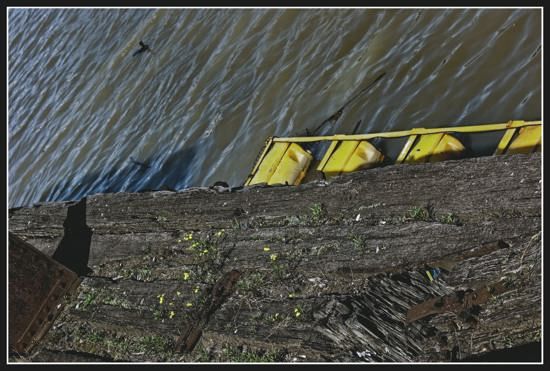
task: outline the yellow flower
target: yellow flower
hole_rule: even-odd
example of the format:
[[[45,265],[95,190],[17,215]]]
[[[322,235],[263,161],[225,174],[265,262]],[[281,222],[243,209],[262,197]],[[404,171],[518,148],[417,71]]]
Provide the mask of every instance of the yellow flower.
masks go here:
[[[175,312],[174,311],[170,311],[169,316],[170,320],[171,319],[175,316]]]
[[[195,292],[193,293],[198,293],[199,291],[199,287],[195,287],[193,291]]]
[[[164,293],[157,296],[159,299],[159,303],[162,304],[163,304],[164,300],[164,294]]]
[[[271,261],[276,261],[277,259],[277,254],[271,254],[270,257]]]
[[[263,249],[264,252],[269,252],[270,250],[271,249],[267,246],[266,245]]]
[[[180,296],[182,294],[180,293],[182,292],[178,291],[176,292],[177,296]]]
[[[289,293],[288,296],[290,298],[294,298],[295,294],[294,296],[294,293]]]
[[[302,316],[301,315],[301,309],[299,308],[294,308],[294,312],[296,317]]]
[[[183,280],[189,280],[190,276],[190,273],[188,272],[184,272],[183,275]]]
[[[189,302],[187,302],[186,305],[186,307],[192,307],[193,305],[193,303]]]

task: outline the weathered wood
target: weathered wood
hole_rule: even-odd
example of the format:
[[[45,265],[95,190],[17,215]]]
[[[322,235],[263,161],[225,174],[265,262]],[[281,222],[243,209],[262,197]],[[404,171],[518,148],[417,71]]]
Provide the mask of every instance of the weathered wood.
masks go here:
[[[438,361],[461,360],[498,350],[540,342],[541,334],[541,154],[487,157],[428,164],[391,166],[352,173],[326,182],[316,182],[297,187],[251,187],[224,193],[204,187],[175,192],[100,194],[86,198],[85,225],[91,229],[90,245],[73,247],[88,250],[89,273],[82,280],[78,297],[71,299],[43,342],[30,357],[34,360],[50,360],[65,353],[81,357],[136,361]],[[54,203],[9,210],[9,229],[52,256],[66,233],[68,209],[76,203]],[[430,300],[448,303],[448,308],[407,321],[407,313],[414,306]],[[233,270],[240,273],[231,290],[217,289],[224,276]],[[425,271],[439,267],[440,273],[432,282]],[[197,346],[180,346],[186,338]],[[216,303],[216,292],[224,298]],[[473,298],[473,293],[485,296]]]

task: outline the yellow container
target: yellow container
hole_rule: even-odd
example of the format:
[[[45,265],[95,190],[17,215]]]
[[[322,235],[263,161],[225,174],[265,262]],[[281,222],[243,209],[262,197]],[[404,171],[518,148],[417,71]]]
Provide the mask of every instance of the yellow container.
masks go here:
[[[326,164],[320,169],[325,175],[327,177],[339,175],[343,170],[346,164],[358,145],[359,141],[342,141],[335,150],[331,153],[327,152],[325,156],[329,156],[327,161],[321,161],[321,164],[324,163]]]
[[[267,183],[268,185],[279,184],[298,185],[305,175],[312,159],[312,155],[303,149],[300,145],[293,143],[274,142],[269,148],[266,154],[260,159],[260,163],[255,174],[250,181],[245,184],[249,185]]]
[[[357,170],[370,168],[382,162],[384,158],[383,154],[375,148],[372,144],[367,141],[361,141],[348,161],[344,167],[343,172],[352,172]]]
[[[372,167],[380,163],[384,157],[374,146],[367,141],[341,141],[336,150],[334,143],[331,147],[332,151],[329,149],[320,163],[318,170],[322,171],[326,177],[336,176],[342,173],[351,172]]]
[[[312,155],[306,151],[300,146],[292,142],[281,159],[274,173],[268,181],[268,185],[278,184],[299,185],[301,181],[304,177],[310,164],[312,159]]]
[[[542,121],[533,121],[513,120],[505,123],[439,128],[417,128],[401,131],[352,135],[341,135],[281,138],[277,137],[269,137],[244,185],[250,185],[259,183],[296,185],[302,182],[313,159],[311,154],[297,144],[330,141],[330,145],[316,169],[328,177],[371,167],[378,165],[385,157],[368,140],[379,138],[389,139],[409,137],[395,162],[404,163],[435,162],[460,157],[465,148],[460,141],[450,134],[465,133],[470,134],[499,131],[505,132],[494,154],[513,153],[528,153],[541,150]]]
[[[440,141],[433,151],[433,152],[429,159],[429,162],[437,162],[460,157],[461,153],[466,149],[459,140],[452,136],[448,134],[444,134]]]
[[[524,127],[519,129],[519,132],[516,137],[508,147],[505,153],[510,154],[526,154],[538,151],[540,151],[541,137],[541,130],[542,126],[538,125],[536,126],[530,126]]]
[[[248,184],[249,185],[257,184],[262,183],[267,183],[272,176],[284,155],[291,143],[277,142],[273,143],[267,154],[262,159],[259,167],[253,177]]]
[[[412,149],[407,154],[403,162],[408,163],[437,162],[459,157],[460,154],[465,148],[459,140],[448,134],[442,133],[437,133],[433,134],[429,134],[421,135]],[[405,145],[404,150],[408,150],[409,146]],[[403,152],[399,157],[403,158]]]

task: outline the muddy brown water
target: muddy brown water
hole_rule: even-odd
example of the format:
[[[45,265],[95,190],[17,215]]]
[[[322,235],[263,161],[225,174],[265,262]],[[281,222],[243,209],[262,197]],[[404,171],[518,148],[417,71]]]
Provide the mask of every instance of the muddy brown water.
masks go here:
[[[360,119],[359,133],[398,130],[416,127],[455,126],[541,118],[541,9],[126,9],[33,9],[11,8],[8,13],[8,165],[9,207],[58,200],[75,200],[93,193],[204,186],[223,179],[233,186],[242,185],[266,137],[296,135],[318,126],[384,71],[386,75],[373,89],[351,102],[335,125],[322,127],[322,134],[351,132]],[[133,56],[140,40],[151,46],[152,51]],[[482,153],[485,142],[473,143]]]

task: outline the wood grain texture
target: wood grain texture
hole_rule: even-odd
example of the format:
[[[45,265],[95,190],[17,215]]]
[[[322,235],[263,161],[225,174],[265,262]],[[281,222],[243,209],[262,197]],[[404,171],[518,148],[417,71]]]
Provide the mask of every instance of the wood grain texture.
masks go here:
[[[82,279],[79,295],[69,302],[32,359],[41,360],[65,353],[128,361],[288,361],[405,362],[458,360],[541,341],[541,153],[529,155],[496,156],[418,165],[397,165],[357,172],[333,179],[294,187],[251,187],[224,193],[201,187],[178,192],[98,194],[86,198],[86,223],[92,232],[88,266],[92,272]],[[10,210],[8,229],[52,256],[63,236],[69,203],[56,203]],[[487,294],[486,300],[452,307],[459,310],[437,312],[407,323],[406,318],[409,308],[437,297],[462,297],[466,291]],[[230,271],[240,272],[234,287],[206,317],[215,284]],[[190,326],[202,332],[190,352],[176,352],[176,341]],[[431,281],[425,271],[439,267],[441,274]],[[484,288],[498,283],[500,288],[493,296]]]

